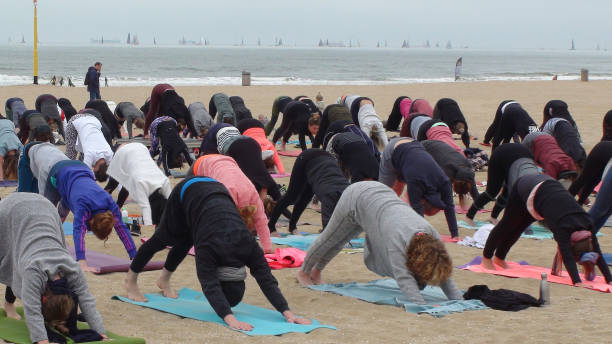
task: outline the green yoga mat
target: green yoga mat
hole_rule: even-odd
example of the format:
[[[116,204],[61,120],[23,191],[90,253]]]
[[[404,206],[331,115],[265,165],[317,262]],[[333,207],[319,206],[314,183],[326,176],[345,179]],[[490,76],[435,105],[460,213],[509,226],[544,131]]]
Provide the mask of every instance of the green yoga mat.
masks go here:
[[[7,317],[4,309],[0,308],[0,339],[8,342],[20,344],[31,344],[28,328],[24,320],[17,320]],[[144,344],[145,340],[141,338],[122,337],[107,331],[107,335],[112,341],[108,342],[104,341],[88,342],[89,343],[100,343],[129,344]],[[78,327],[82,329],[87,329],[89,325],[79,322]],[[19,307],[17,310],[20,315],[24,318],[23,308]],[[67,343],[72,344],[75,342],[67,338]]]

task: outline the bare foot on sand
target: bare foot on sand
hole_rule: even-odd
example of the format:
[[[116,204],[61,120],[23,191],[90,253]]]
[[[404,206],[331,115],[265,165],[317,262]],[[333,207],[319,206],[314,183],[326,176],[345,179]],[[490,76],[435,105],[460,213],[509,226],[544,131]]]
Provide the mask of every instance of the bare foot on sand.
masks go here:
[[[489,222],[494,225],[497,225],[498,223],[498,219],[491,217],[490,217],[488,221]]]
[[[470,226],[475,227],[476,227],[476,224],[473,219],[468,218],[470,217],[465,216],[465,222],[469,224]]]
[[[297,273],[296,272],[296,277],[298,281],[298,283],[302,286],[306,286],[311,285],[314,283],[313,282],[310,277],[310,276],[300,269],[299,269]]]
[[[142,293],[139,289],[137,282],[126,279],[124,285],[126,289],[127,293],[127,298],[134,301],[139,302],[145,302],[149,301],[147,299]]]
[[[156,284],[162,291],[163,296],[169,298],[174,298],[174,299],[178,298],[178,294],[177,293],[171,286],[169,278],[164,278],[163,274],[157,281]]]
[[[493,257],[493,263],[496,265],[501,267],[505,269],[508,269],[509,267],[505,261],[505,260],[502,259],[497,257]]]
[[[14,303],[5,303],[5,305],[4,307],[7,317],[18,320],[20,320],[22,319],[20,315],[17,313],[16,308]]]
[[[272,237],[279,237],[281,236],[279,232],[275,231],[276,232],[271,232],[270,235]]]
[[[492,260],[488,258],[484,258],[483,256],[481,264],[485,269],[492,270],[496,270],[495,265],[494,265]]]
[[[313,268],[313,269],[311,272],[310,277],[313,283],[317,285],[322,284],[322,282],[321,271],[315,268]]]

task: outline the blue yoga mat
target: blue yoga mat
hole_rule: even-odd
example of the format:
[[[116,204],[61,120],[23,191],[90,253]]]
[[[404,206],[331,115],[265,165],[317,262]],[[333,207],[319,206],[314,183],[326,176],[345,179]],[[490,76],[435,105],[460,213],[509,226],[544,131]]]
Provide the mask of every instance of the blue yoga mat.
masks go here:
[[[436,317],[441,317],[453,313],[459,313],[471,310],[478,310],[489,309],[479,300],[448,300],[440,288],[428,286],[421,292],[427,304],[421,305],[406,301],[396,281],[392,279],[385,279],[381,280],[376,280],[366,283],[348,283],[313,285],[307,287],[314,290],[329,292],[358,299],[375,304],[391,305],[402,307],[408,312],[420,314],[426,313]]]
[[[612,254],[603,254],[603,257],[608,265],[612,265]]]
[[[217,323],[226,326],[224,322],[213,310],[203,293],[187,288],[183,288],[178,293],[178,299],[173,299],[164,297],[160,294],[145,294],[149,302],[135,302],[129,299],[115,295],[113,299],[122,301],[148,308],[154,309],[192,319]],[[322,325],[313,318],[312,325],[303,325],[287,323],[284,317],[279,312],[251,305],[245,303],[241,303],[231,309],[239,321],[247,322],[254,326],[253,331],[239,331],[245,334],[252,336],[265,335],[280,335],[293,332],[302,333],[308,333],[318,328],[327,328],[337,330],[334,326]]]
[[[74,235],[73,234],[73,223],[71,222],[64,222],[62,226],[63,226],[64,236]],[[92,232],[88,231],[87,234],[92,234]]]
[[[308,234],[306,235],[288,235],[284,237],[271,237],[272,243],[279,245],[285,245],[297,248],[301,250],[307,251],[309,247],[317,238],[320,234]],[[350,241],[346,246],[348,248],[364,248],[364,238],[357,238]]]

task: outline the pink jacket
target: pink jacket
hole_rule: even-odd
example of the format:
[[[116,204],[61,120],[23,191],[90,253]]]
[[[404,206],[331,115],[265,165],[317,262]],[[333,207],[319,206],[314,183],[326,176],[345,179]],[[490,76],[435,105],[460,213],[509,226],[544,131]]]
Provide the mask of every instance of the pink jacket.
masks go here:
[[[256,206],[256,211],[254,217],[254,225],[264,250],[268,252],[271,248],[270,232],[268,226],[268,220],[266,216],[263,204],[255,187],[250,180],[246,177],[233,158],[218,154],[211,154],[200,157],[194,164],[194,174],[198,176],[208,176],[222,183],[228,190],[238,209],[248,206]]]
[[[434,140],[441,141],[447,144],[459,152],[464,156],[465,155],[462,149],[456,144],[454,139],[450,130],[447,126],[442,125],[438,126],[434,126],[429,129],[426,134],[428,140]]]
[[[272,143],[266,137],[264,129],[258,128],[251,128],[245,131],[244,131],[243,135],[253,138],[261,147],[262,152],[266,150],[270,150],[274,152],[273,159],[275,165],[277,169],[279,174],[285,174],[285,170],[283,164],[277,151]]]
[[[406,98],[400,101],[399,109],[400,107],[400,112],[403,118],[406,119],[410,113],[410,108],[413,101],[410,98]]]

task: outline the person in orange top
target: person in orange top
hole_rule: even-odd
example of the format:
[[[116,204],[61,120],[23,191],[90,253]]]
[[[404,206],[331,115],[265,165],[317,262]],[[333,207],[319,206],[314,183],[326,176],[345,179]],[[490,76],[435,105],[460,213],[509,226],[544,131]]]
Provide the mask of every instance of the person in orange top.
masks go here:
[[[196,176],[206,176],[214,179],[223,184],[228,190],[242,218],[250,230],[255,229],[259,237],[262,246],[265,253],[273,253],[270,238],[270,232],[268,226],[268,219],[266,215],[264,206],[255,187],[242,171],[234,159],[231,157],[219,154],[208,154],[197,159],[190,171]]]
[[[262,152],[269,151],[273,151],[273,158],[274,164],[279,174],[285,174],[285,169],[278,153],[273,143],[268,140],[265,134],[265,130],[264,125],[260,121],[256,119],[251,118],[249,119],[245,119],[240,121],[237,126],[238,129],[242,135],[250,137],[257,141],[261,147]]]

